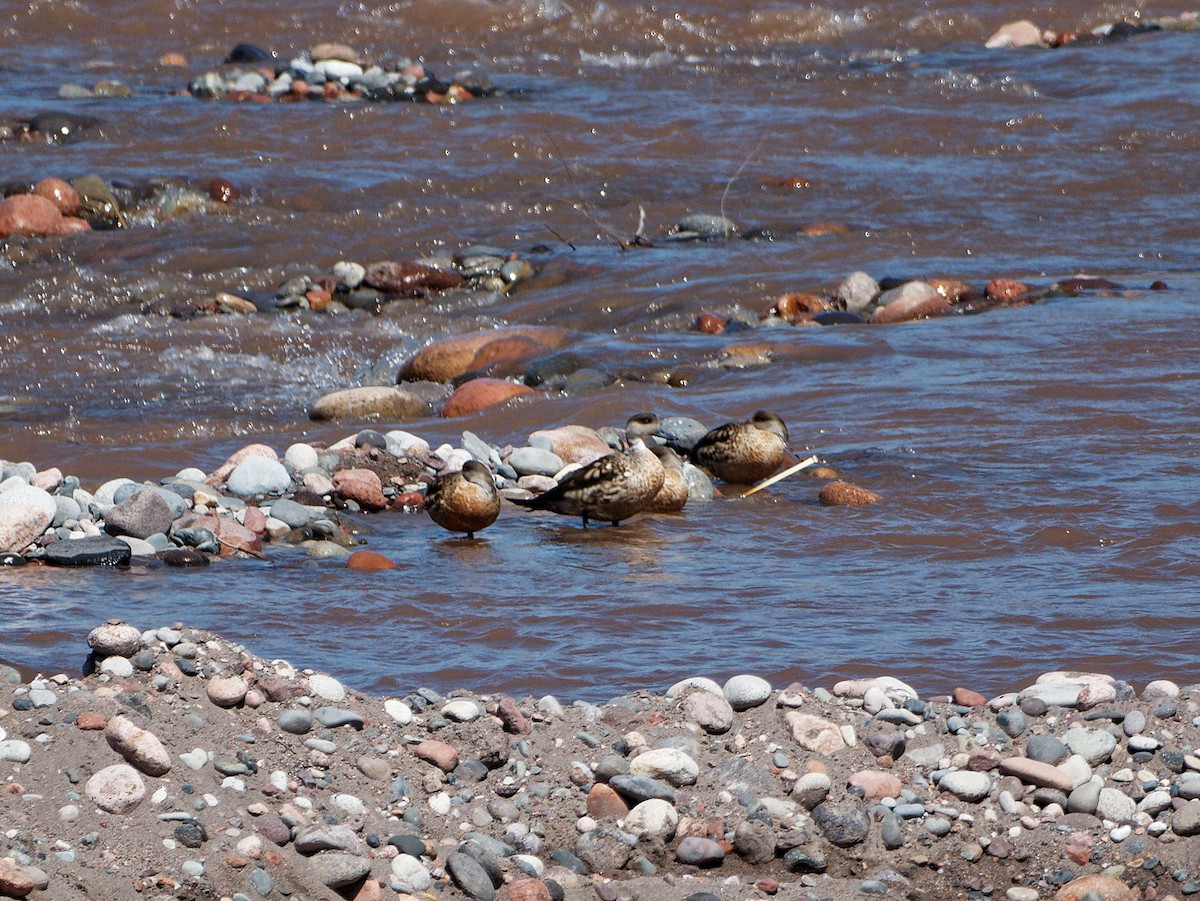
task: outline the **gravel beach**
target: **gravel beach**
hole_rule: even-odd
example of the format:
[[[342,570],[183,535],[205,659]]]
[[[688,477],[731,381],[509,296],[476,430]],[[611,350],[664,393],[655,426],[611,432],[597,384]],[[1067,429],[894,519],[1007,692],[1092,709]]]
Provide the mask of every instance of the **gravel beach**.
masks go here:
[[[735,676],[721,685],[699,676],[657,693],[639,691],[598,705],[549,696],[513,698],[462,689],[443,696],[421,687],[404,697],[368,697],[324,674],[257,657],[249,649],[206,631],[108,621],[79,641],[83,675],[0,672],[0,758],[3,774],[0,895],[38,898],[336,898],[689,899],[923,897],[1034,899],[1163,899],[1200,893],[1196,834],[1200,833],[1200,688],[1159,681],[1137,688],[1100,674],[1056,672],[991,699],[947,681],[949,695],[923,698],[897,678],[883,677],[819,686],[773,686],[755,675]]]

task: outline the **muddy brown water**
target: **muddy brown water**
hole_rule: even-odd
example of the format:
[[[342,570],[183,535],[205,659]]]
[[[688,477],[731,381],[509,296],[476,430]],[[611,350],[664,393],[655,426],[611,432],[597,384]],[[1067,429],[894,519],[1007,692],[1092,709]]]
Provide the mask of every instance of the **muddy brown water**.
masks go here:
[[[43,670],[78,669],[88,628],[113,614],[147,626],[183,619],[376,691],[463,687],[597,699],[695,674],[760,673],[778,683],[880,673],[900,674],[924,691],[1012,689],[1050,668],[1096,669],[1129,679],[1198,679],[1197,424],[1200,276],[1196,263],[1200,34],[1152,34],[1113,44],[1044,52],[985,52],[982,40],[1009,18],[1080,30],[1128,11],[1113,4],[894,3],[833,7],[731,3],[528,2],[292,3],[273,16],[248,16],[240,4],[145,2],[14,5],[0,20],[6,120],[57,109],[100,118],[102,127],[72,145],[0,144],[4,182],[93,173],[115,180],[228,177],[245,195],[226,213],[192,216],[141,229],[11,244],[0,258],[0,456],[78,474],[90,488],[115,475],[158,479],[191,464],[211,470],[242,443],[336,440],[345,430],[307,421],[307,407],[329,389],[389,381],[405,357],[432,337],[503,323],[565,324],[577,334],[573,348],[599,369],[695,368],[685,388],[630,380],[580,397],[547,397],[463,419],[404,424],[437,444],[469,429],[497,444],[523,440],[532,429],[571,422],[612,425],[645,408],[720,423],[767,407],[788,420],[797,452],[815,452],[885,500],[865,509],[821,509],[812,480],[791,479],[765,495],[584,532],[568,519],[510,511],[476,544],[450,539],[423,517],[372,516],[369,545],[401,563],[399,571],[369,578],[287,551],[192,572],[7,572],[0,576],[0,657]],[[487,303],[402,301],[382,316],[297,314],[174,320],[140,315],[147,300],[185,301],[225,289],[264,297],[286,277],[347,260],[405,259],[475,241],[522,252],[539,268],[537,282]],[[372,57],[421,55],[442,75],[467,66],[485,69],[509,95],[447,109],[402,104],[261,106],[198,102],[177,92],[241,40],[286,51],[324,38],[348,42]],[[855,268],[881,276],[1019,277],[1039,286],[1084,271],[1132,289],[905,326],[778,329],[712,337],[687,330],[700,311],[763,310],[780,291],[827,289]],[[681,245],[659,239],[682,214],[722,209],[742,226],[772,229],[776,239]],[[748,370],[709,367],[729,345],[769,342],[775,362]],[[134,99],[59,100],[59,84],[126,81]],[[655,248],[621,252],[611,238],[632,236],[642,207]],[[806,224],[840,222],[847,232],[808,238]],[[187,69],[158,66],[165,52],[185,53]]]

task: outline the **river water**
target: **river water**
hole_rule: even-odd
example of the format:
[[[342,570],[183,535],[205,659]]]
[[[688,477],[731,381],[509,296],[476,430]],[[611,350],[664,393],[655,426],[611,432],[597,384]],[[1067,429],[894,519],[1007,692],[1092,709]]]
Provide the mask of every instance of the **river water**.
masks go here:
[[[402,693],[421,685],[597,699],[694,675],[762,674],[777,684],[889,672],[926,691],[1015,689],[1050,668],[1098,670],[1129,679],[1200,680],[1195,609],[1200,577],[1197,476],[1200,213],[1193,182],[1200,156],[1200,33],[1165,32],[1061,50],[985,51],[983,41],[1005,20],[1030,17],[1043,26],[1081,31],[1133,11],[1149,17],[1181,11],[1078,2],[1032,7],[972,2],[835,5],[435,0],[356,4],[295,0],[274,15],[249,17],[236,2],[87,2],[3,7],[0,120],[62,109],[102,122],[74,144],[0,143],[3,182],[94,173],[113,181],[229,178],[243,194],[228,210],[77,237],[10,242],[0,254],[0,457],[62,468],[91,488],[116,475],[157,480],[191,464],[211,471],[243,443],[337,440],[349,427],[308,422],[309,405],[334,388],[390,383],[403,360],[431,338],[505,323],[566,325],[590,367],[635,376],[594,391],[402,425],[438,445],[469,429],[497,445],[522,442],[531,430],[574,422],[599,427],[649,409],[717,424],[770,408],[788,421],[797,453],[815,453],[884,499],[870,508],[821,508],[814,480],[794,477],[764,495],[583,532],[570,520],[508,509],[478,543],[453,540],[422,516],[367,517],[369,544],[401,565],[375,578],[273,547],[267,561],[224,562],[201,571],[68,572],[31,568],[0,574],[0,658],[46,671],[77,669],[94,623],[118,615],[147,628],[177,620],[220,631],[258,653],[324,669],[365,690]],[[145,302],[181,303],[225,290],[265,299],[284,278],[347,260],[405,259],[477,242],[521,252],[539,275],[511,294],[478,302],[400,301],[380,316],[287,312],[180,320],[141,314]],[[439,75],[467,67],[486,69],[503,95],[447,108],[412,104],[242,104],[196,101],[181,90],[243,40],[286,52],[325,39],[347,42],[371,57],[422,56]],[[951,275],[979,285],[999,275],[1041,286],[1084,272],[1125,286],[1027,306],[894,326],[783,327],[710,336],[691,330],[700,312],[759,314],[782,292],[827,290],[858,268],[882,279]],[[662,237],[683,214],[724,212],[742,227],[769,230],[775,239],[678,244]],[[59,100],[59,84],[128,83],[132,99]],[[720,365],[729,348],[750,345],[771,362],[747,367]],[[680,388],[642,377],[656,368],[690,373]],[[621,250],[644,212],[649,248]],[[185,69],[157,63],[169,51],[188,57]],[[815,222],[845,228],[811,235]]]

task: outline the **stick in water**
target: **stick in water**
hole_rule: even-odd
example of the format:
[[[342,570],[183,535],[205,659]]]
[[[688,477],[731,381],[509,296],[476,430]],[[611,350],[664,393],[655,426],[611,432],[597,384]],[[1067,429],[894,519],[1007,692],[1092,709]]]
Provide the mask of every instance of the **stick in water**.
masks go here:
[[[807,458],[787,469],[763,481],[742,494],[740,497],[745,498],[750,496],[773,485],[782,480],[818,462],[818,457],[814,455]]]

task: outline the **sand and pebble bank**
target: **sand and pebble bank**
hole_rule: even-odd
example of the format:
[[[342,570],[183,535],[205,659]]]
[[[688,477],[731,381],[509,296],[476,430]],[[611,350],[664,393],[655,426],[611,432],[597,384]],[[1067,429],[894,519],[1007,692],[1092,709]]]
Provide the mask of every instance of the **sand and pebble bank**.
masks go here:
[[[752,674],[682,680],[664,693],[637,691],[602,704],[418,688],[404,698],[363,696],[328,675],[257,657],[243,645],[178,624],[149,628],[109,620],[88,634],[84,675],[46,674],[27,679],[8,667],[0,671],[0,762],[4,775],[0,893],[11,897],[280,898],[685,899],[904,897],[1111,899],[1178,899],[1200,892],[1200,688],[1159,681],[1137,688],[1103,674],[1057,672],[990,699],[962,686],[925,699],[896,677],[850,680],[827,687],[775,686]]]

